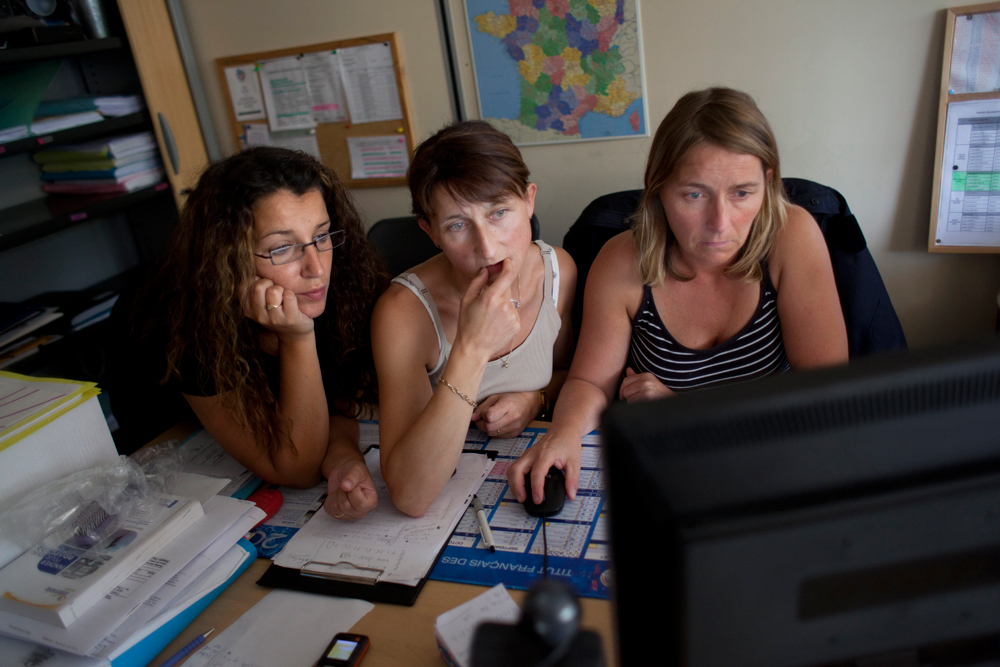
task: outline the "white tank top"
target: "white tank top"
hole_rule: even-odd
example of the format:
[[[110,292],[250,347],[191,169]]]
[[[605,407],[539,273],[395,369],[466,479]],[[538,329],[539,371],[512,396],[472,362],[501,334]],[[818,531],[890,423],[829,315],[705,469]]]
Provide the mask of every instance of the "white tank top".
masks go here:
[[[492,395],[511,392],[536,391],[547,386],[551,379],[553,363],[553,347],[561,326],[561,320],[556,306],[558,301],[558,264],[554,260],[552,248],[541,241],[534,241],[540,250],[544,265],[543,299],[536,321],[524,342],[512,351],[509,356],[504,355],[508,365],[504,367],[502,358],[487,363],[476,401],[480,402]],[[424,305],[433,322],[440,350],[436,366],[427,373],[432,387],[436,389],[452,347],[446,338],[436,305],[430,292],[414,273],[405,272],[391,281],[410,289]]]

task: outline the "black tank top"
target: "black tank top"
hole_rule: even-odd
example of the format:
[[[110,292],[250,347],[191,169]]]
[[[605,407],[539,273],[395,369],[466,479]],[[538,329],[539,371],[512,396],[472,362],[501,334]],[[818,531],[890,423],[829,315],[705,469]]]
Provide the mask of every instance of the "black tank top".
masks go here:
[[[634,318],[627,365],[638,373],[651,372],[667,387],[678,392],[730,383],[747,381],[774,373],[783,373],[790,369],[784,350],[777,308],[776,293],[765,265],[760,286],[760,298],[756,309],[747,325],[729,340],[705,350],[693,350],[678,343],[665,327],[655,305],[650,286],[644,286],[644,298]]]

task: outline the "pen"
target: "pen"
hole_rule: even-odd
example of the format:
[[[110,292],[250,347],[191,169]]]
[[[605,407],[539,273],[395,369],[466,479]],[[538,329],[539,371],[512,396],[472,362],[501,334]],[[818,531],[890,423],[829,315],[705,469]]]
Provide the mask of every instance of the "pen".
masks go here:
[[[474,495],[473,500],[473,504],[477,517],[482,537],[484,542],[489,549],[491,553],[495,553],[496,549],[491,530],[488,524],[484,508],[478,496]]]
[[[190,653],[206,640],[207,637],[213,632],[215,628],[197,637],[192,641],[163,663],[159,667],[171,667]]]

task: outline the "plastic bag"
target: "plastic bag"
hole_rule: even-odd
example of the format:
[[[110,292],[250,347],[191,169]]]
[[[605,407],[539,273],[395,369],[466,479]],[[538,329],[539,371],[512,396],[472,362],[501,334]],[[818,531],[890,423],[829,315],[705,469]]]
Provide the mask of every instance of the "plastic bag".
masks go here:
[[[0,534],[3,544],[0,550],[0,567],[9,562],[11,553],[18,553],[38,545],[54,548],[62,543],[88,550],[113,535],[119,524],[119,518],[134,510],[148,510],[148,505],[156,502],[154,495],[169,492],[176,480],[183,464],[175,441],[169,441],[140,451],[135,459],[120,455],[116,460],[80,471],[49,483],[31,492],[0,517]]]

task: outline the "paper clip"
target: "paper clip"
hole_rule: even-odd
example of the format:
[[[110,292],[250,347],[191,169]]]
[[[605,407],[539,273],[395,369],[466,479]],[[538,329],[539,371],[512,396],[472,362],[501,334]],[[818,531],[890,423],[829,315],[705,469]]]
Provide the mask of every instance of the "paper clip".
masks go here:
[[[300,570],[301,575],[334,580],[371,585],[377,584],[384,573],[384,569],[359,566],[347,561],[329,562],[309,560]],[[344,565],[357,570],[377,573],[373,579],[371,575],[351,574],[340,571],[332,571],[332,569]],[[330,569],[325,571],[309,567],[315,565],[325,566]]]

